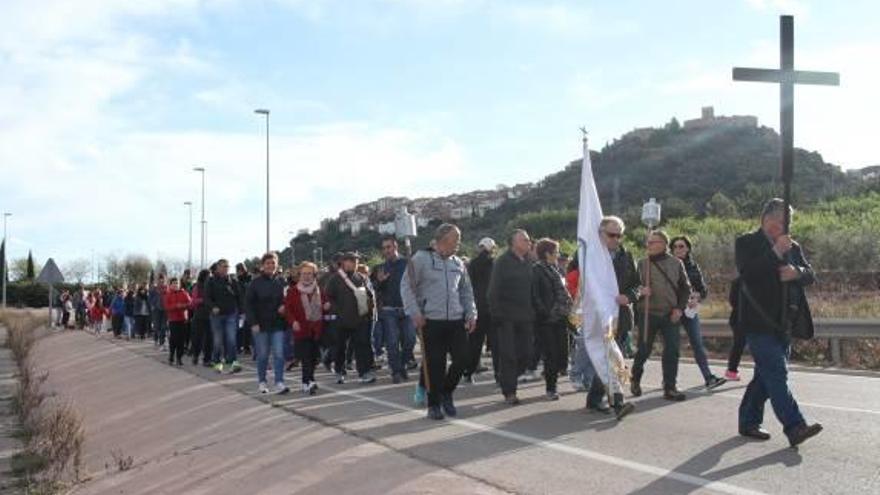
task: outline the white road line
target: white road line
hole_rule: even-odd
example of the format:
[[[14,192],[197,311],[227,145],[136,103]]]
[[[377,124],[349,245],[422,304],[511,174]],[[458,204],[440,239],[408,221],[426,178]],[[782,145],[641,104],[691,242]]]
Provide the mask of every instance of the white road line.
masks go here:
[[[695,476],[651,465],[628,460],[590,450],[541,439],[489,426],[472,421],[459,419],[447,419],[446,422],[472,430],[486,433],[538,447],[545,448],[623,468],[663,478],[667,478],[698,487],[734,495],[754,495],[764,493],[729,484]],[[357,392],[340,390],[324,385],[324,389],[340,395],[351,396],[369,402],[416,416],[423,417],[425,413],[402,405],[370,397]]]

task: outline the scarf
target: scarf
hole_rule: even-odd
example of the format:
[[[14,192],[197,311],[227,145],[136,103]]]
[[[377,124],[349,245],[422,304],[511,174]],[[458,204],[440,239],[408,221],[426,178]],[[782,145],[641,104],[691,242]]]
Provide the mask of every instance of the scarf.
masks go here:
[[[301,295],[301,301],[307,320],[313,322],[322,320],[322,307],[320,290],[316,282],[306,285],[302,282],[298,282],[296,286]]]

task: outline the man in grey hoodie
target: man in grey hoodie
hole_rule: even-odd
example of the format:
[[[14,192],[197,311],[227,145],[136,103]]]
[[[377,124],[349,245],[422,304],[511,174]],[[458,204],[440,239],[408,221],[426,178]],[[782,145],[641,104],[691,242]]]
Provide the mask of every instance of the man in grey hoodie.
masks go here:
[[[440,420],[447,416],[453,417],[457,415],[452,396],[467,363],[468,351],[468,333],[475,331],[477,314],[471,282],[463,261],[455,255],[460,244],[461,231],[453,224],[443,224],[435,231],[433,247],[419,251],[411,258],[401,282],[401,294],[406,315],[412,319],[421,336],[424,354],[423,369],[426,387],[428,391],[428,418]],[[451,355],[452,365],[446,370],[447,354]]]

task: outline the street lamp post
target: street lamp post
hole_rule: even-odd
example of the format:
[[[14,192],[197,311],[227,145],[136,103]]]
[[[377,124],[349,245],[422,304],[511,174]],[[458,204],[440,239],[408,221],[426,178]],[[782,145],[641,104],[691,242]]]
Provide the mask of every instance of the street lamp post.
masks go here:
[[[7,289],[8,267],[7,260],[9,256],[9,247],[7,239],[7,221],[8,217],[12,216],[12,213],[4,212],[3,215],[3,243],[4,249],[2,277],[2,306],[5,311],[7,304]]]
[[[206,171],[204,167],[193,167],[193,170],[201,173],[201,180],[202,184],[201,189],[201,235],[200,268],[204,270],[207,254],[207,224],[205,216],[205,206],[206,184]]]
[[[183,205],[187,206],[189,211],[188,214],[189,225],[188,230],[188,248],[187,269],[191,271],[192,269],[192,219],[193,221],[192,212],[192,201],[185,201]]]
[[[267,109],[256,109],[253,113],[265,116],[266,130],[266,252],[269,252],[270,248],[270,176],[269,133],[269,117],[270,111]]]

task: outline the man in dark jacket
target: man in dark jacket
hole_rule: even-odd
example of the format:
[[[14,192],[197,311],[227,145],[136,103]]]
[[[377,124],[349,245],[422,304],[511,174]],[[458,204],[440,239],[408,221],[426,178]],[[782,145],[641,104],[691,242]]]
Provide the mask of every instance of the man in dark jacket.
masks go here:
[[[239,327],[237,334],[237,349],[241,351],[246,355],[251,353],[251,341],[252,341],[250,329],[252,322],[246,319]],[[238,284],[240,294],[246,294],[249,285],[252,279],[252,277],[243,262],[236,265],[236,280]]]
[[[217,262],[215,275],[207,280],[204,303],[211,313],[211,326],[213,338],[213,359],[215,370],[222,373],[226,366],[233,374],[242,370],[237,358],[237,337],[238,321],[242,306],[242,296],[237,283],[229,275],[229,261],[222,259]],[[225,351],[225,364],[221,357],[221,351]]]
[[[383,343],[388,355],[388,363],[391,370],[393,383],[398,383],[408,379],[407,365],[410,361],[414,361],[413,354],[416,338],[416,332],[412,319],[405,314],[400,288],[403,276],[408,264],[408,260],[400,256],[397,241],[394,236],[387,236],[382,239],[382,252],[385,262],[377,267],[374,272],[376,279],[375,286],[379,303],[379,323],[382,327]]]
[[[345,357],[347,344],[351,341],[355,352],[356,366],[361,384],[375,383],[376,378],[372,370],[371,332],[374,297],[368,287],[367,279],[356,270],[360,255],[349,251],[342,256],[341,268],[327,281],[326,293],[331,305],[331,313],[337,315],[336,326],[335,370],[338,384],[345,383]]]
[[[497,327],[497,346],[492,349],[499,352],[500,384],[505,400],[509,405],[518,405],[517,388],[517,379],[526,369],[531,359],[534,345],[533,338],[534,310],[532,304],[532,262],[529,256],[531,249],[531,241],[527,232],[523,230],[515,230],[508,239],[508,250],[496,260],[492,271],[488,292],[489,310]]]
[[[257,371],[259,392],[263,394],[270,393],[266,378],[270,349],[273,356],[273,365],[275,393],[283,394],[289,391],[283,380],[284,364],[285,340],[289,335],[287,325],[284,318],[284,298],[285,280],[277,274],[278,258],[276,253],[270,252],[263,255],[261,259],[261,274],[248,284],[245,299],[246,312],[256,351]]]
[[[492,322],[487,293],[493,266],[496,244],[493,239],[487,237],[480,240],[478,244],[479,254],[469,263],[468,270],[472,285],[477,309],[478,318],[475,331],[468,335],[469,345],[468,361],[463,376],[466,383],[474,383],[473,375],[484,370],[480,364],[483,345],[488,339],[488,346],[493,345],[495,338],[492,331]],[[492,351],[493,370],[498,381],[498,352]]]
[[[164,298],[168,288],[165,274],[160,274],[157,278],[157,283],[150,288],[148,298],[151,311],[153,330],[154,345],[162,351],[165,351],[165,342],[168,325],[167,313],[164,307]]]
[[[762,213],[760,230],[736,238],[735,257],[739,279],[739,288],[737,300],[737,327],[744,333],[755,363],[753,380],[748,385],[739,409],[739,431],[742,436],[763,440],[769,439],[771,435],[761,428],[765,403],[769,399],[791,445],[795,446],[822,431],[822,426],[817,423],[807,425],[787,384],[787,364],[792,336],[810,338],[813,333],[813,324],[804,288],[814,282],[814,274],[801,249],[785,231],[785,202],[779,198],[768,201]]]
[[[619,290],[617,302],[620,307],[618,321],[617,340],[619,346],[626,357],[633,355],[630,335],[634,324],[633,304],[638,301],[640,280],[632,254],[627,251],[622,244],[622,240],[625,228],[624,222],[620,218],[613,216],[603,217],[600,223],[601,238],[610,252]]]

